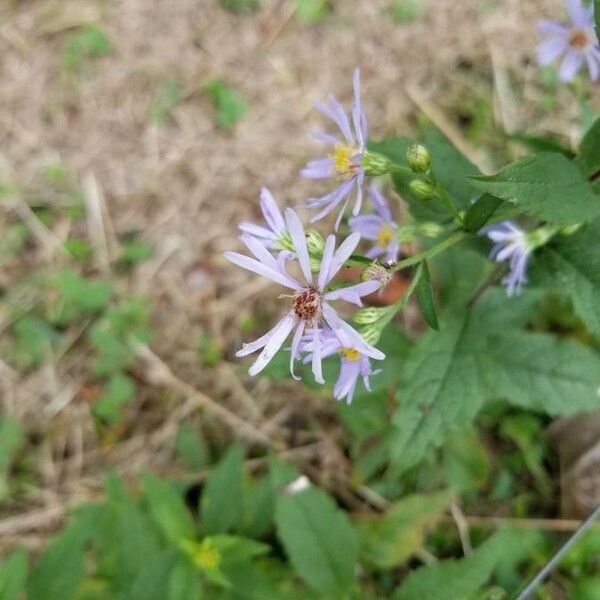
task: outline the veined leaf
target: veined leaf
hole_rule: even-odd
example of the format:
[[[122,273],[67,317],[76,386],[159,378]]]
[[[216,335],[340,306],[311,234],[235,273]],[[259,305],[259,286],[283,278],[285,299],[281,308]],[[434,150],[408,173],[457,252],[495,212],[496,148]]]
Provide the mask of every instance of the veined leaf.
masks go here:
[[[483,191],[514,203],[525,213],[561,226],[590,221],[600,216],[600,196],[596,195],[582,171],[562,154],[541,153],[524,157],[507,166],[494,175],[470,177],[474,186]]]
[[[557,238],[548,245],[540,249],[532,265],[532,276],[535,282],[569,296],[573,304],[576,313],[593,333],[600,333],[600,218],[594,222],[584,227],[572,235]]]
[[[235,445],[227,452],[209,478],[203,491],[200,504],[203,531],[207,535],[227,532],[235,525],[241,513],[243,498],[243,487],[244,473],[243,464],[244,450],[241,445]]]
[[[408,496],[392,505],[384,514],[366,518],[358,522],[362,540],[362,554],[366,561],[382,569],[390,569],[404,562],[423,546],[427,530],[433,528],[450,502],[452,495],[446,492],[436,494]]]
[[[468,600],[487,582],[497,564],[501,562],[504,552],[505,545],[512,542],[518,534],[508,530],[502,530],[492,536],[470,556],[459,561],[446,560],[413,571],[406,579],[393,596],[393,600]]]
[[[579,165],[584,169],[586,175],[590,177],[600,171],[600,118],[597,118],[582,139],[580,146],[579,154],[576,160]]]
[[[358,539],[345,513],[336,507],[333,501],[323,490],[311,488],[302,492],[290,495],[282,495],[278,500],[276,508],[276,520],[278,533],[292,564],[300,577],[313,588],[323,594],[335,594],[339,597],[354,584],[354,571],[358,557]]]

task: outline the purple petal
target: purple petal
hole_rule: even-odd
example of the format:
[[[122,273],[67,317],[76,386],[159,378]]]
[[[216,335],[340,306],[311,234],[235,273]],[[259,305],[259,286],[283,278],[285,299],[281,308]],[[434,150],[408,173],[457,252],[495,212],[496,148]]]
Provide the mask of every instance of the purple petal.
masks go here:
[[[335,235],[328,235],[323,252],[323,256],[321,261],[321,265],[318,278],[318,290],[322,293],[329,280],[328,277],[335,248]]]
[[[294,362],[298,355],[298,350],[302,336],[304,332],[304,328],[305,324],[301,322],[296,329],[292,341],[290,355],[290,364],[289,366],[292,377],[297,380],[300,380],[300,377],[297,377],[294,372]]]
[[[288,231],[289,231],[302,271],[308,284],[312,284],[313,280],[310,265],[309,253],[307,248],[305,230],[299,218],[293,209],[287,208],[285,211],[285,217]]]
[[[549,20],[542,19],[538,21],[536,25],[538,31],[543,34],[551,36],[562,37],[567,40],[569,35],[569,28],[562,24]]]
[[[271,336],[272,330],[270,330],[264,335],[250,343],[244,343],[241,349],[236,352],[235,357],[243,357],[253,353],[262,348],[266,345]]]
[[[312,371],[314,376],[317,383],[324,384],[325,382],[322,373],[322,363],[321,340],[319,332],[316,328],[313,332],[313,342],[312,365]]]
[[[260,198],[261,208],[264,216],[272,231],[278,233],[285,230],[285,223],[281,212],[270,191],[266,188],[262,188]]]
[[[579,0],[567,0],[567,5],[569,14],[574,24],[581,27],[588,27],[592,24],[593,12],[593,6],[587,7]]]
[[[250,251],[256,258],[260,262],[271,269],[278,271],[280,270],[277,262],[273,256],[259,240],[251,236],[243,235],[241,239]]]
[[[332,260],[327,280],[327,284],[334,277],[352,254],[360,241],[360,234],[356,232],[351,234],[344,240],[335,253]]]
[[[324,302],[322,308],[324,318],[335,334],[340,340],[344,346],[356,348],[359,352],[377,360],[382,360],[386,357],[382,352],[367,343],[361,335],[347,323],[339,317],[334,309]]]
[[[347,402],[350,403],[353,395],[360,372],[358,363],[355,363],[341,359],[340,372],[334,388],[334,396],[338,401],[348,396]]]
[[[296,290],[304,289],[303,286],[287,275],[273,269],[250,257],[234,252],[229,251],[224,253],[224,257],[231,262],[243,268],[265,277],[288,288]]]
[[[600,78],[600,50],[595,48],[594,47],[591,51],[586,54],[586,60],[591,81],[598,81]]]
[[[569,82],[573,80],[581,69],[583,62],[583,56],[578,52],[571,50],[565,56],[560,67],[559,74],[560,81]]]
[[[384,222],[380,216],[376,215],[360,215],[362,216],[353,217],[349,219],[348,223],[352,231],[360,233],[363,238],[374,241],[378,239],[379,232]]]
[[[336,136],[327,132],[318,131],[313,133],[313,138],[319,141],[332,145],[336,145],[340,143],[340,139]]]
[[[271,331],[271,334],[266,344],[255,362],[250,368],[248,372],[251,376],[254,376],[264,369],[281,347],[296,324],[296,320],[294,316],[289,313],[281,319]]]
[[[353,75],[353,80],[354,102],[352,110],[353,123],[360,147],[364,148],[366,140],[363,136],[362,118],[363,112],[360,96],[360,70],[356,68]]]
[[[328,292],[324,295],[324,299],[328,301],[341,300],[360,306],[362,305],[361,297],[376,292],[381,286],[381,282],[380,282],[374,280],[363,282],[343,288],[341,288]]]
[[[347,142],[351,144],[355,142],[354,141],[347,116],[338,101],[331,96],[328,104],[321,102],[316,103],[316,108],[326,115],[329,118],[334,121],[344,136]]]
[[[363,194],[363,188],[362,188],[364,180],[364,172],[362,169],[358,172],[357,181],[357,190],[355,203],[352,212],[353,216],[357,216],[359,213],[362,206]]]
[[[347,196],[344,201],[336,219],[334,226],[334,230],[336,233],[339,229],[339,227],[344,216],[350,200],[350,196]]]
[[[300,172],[303,177],[311,179],[322,179],[334,177],[334,162],[330,159],[321,159],[319,160],[310,161]]]
[[[336,207],[351,191],[355,181],[351,180],[345,181],[333,191],[319,198],[309,200],[307,204],[312,208],[319,206],[325,206],[318,214],[311,218],[311,222],[317,221],[323,218],[333,211]]]
[[[551,38],[538,45],[536,50],[537,52],[538,63],[542,66],[546,66],[552,63],[569,49],[568,39],[556,38]]]
[[[274,242],[277,236],[271,231],[264,227],[256,225],[252,223],[247,222],[243,222],[239,224],[239,229],[244,233],[269,242]]]
[[[378,187],[374,184],[370,186],[368,191],[370,199],[376,211],[382,219],[388,222],[392,222],[392,216],[385,198]]]

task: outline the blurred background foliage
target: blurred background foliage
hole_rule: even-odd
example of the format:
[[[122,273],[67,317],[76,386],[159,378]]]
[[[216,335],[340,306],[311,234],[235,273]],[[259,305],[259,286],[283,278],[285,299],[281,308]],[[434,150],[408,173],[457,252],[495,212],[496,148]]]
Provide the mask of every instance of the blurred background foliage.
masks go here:
[[[536,18],[560,15],[562,2],[391,0],[357,3],[352,0],[180,0],[176,2],[10,1],[0,5],[0,140],[0,600],[68,600],[314,599],[508,599],[541,567],[582,516],[560,482],[567,472],[557,428],[548,416],[497,400],[488,403],[476,421],[406,469],[395,446],[399,425],[391,420],[400,384],[398,368],[423,326],[411,305],[380,342],[388,357],[371,393],[357,393],[352,407],[334,403],[328,389],[301,386],[289,380],[286,355],[271,365],[266,377],[250,382],[232,353],[279,310],[264,302],[263,288],[225,265],[220,252],[236,245],[236,221],[256,217],[258,189],[266,183],[286,202],[307,196],[309,188],[296,174],[311,151],[312,102],[330,91],[346,92],[352,67],[361,64],[374,139],[405,134],[419,139],[436,125],[441,152],[457,152],[486,172],[520,155],[528,148],[559,147],[569,155],[599,110],[599,93],[577,83],[569,90],[559,85],[554,68],[538,71],[533,60]],[[600,531],[596,528],[580,541],[538,593],[539,599],[600,599]],[[562,331],[577,339],[587,335],[559,290],[526,313],[531,329]],[[465,287],[477,282],[477,261],[467,252],[434,273],[441,297],[449,291],[444,279],[459,263]],[[598,462],[583,483],[598,482]]]

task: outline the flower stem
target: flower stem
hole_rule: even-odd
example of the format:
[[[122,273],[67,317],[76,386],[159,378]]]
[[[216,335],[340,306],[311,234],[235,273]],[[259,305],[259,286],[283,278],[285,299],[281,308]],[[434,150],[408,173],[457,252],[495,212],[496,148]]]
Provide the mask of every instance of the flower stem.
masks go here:
[[[398,271],[402,269],[419,263],[425,260],[432,258],[437,255],[458,243],[462,241],[468,237],[468,233],[461,231],[457,231],[444,240],[427,250],[409,257],[396,263],[392,268],[393,271]]]

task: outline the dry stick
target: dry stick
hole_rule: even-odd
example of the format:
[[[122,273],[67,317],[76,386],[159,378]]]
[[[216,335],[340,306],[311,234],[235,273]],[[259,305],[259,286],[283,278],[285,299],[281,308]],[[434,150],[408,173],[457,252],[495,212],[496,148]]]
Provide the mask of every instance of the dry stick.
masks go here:
[[[450,507],[451,514],[458,530],[461,543],[464,555],[468,556],[472,554],[473,550],[469,534],[469,525],[465,517],[456,501],[453,501]]]
[[[571,532],[576,530],[582,523],[582,521],[574,519],[513,518],[509,517],[478,516],[472,515],[465,515],[464,517],[467,524],[471,526],[489,528],[495,528],[505,526],[526,529],[539,529],[560,532]],[[442,520],[447,523],[451,524],[455,523],[454,518],[450,516],[446,516]],[[600,524],[596,526],[600,527]]]
[[[241,419],[234,413],[229,410],[175,375],[167,364],[151,351],[149,347],[132,337],[131,342],[138,357],[145,361],[150,368],[150,377],[152,382],[162,384],[170,387],[187,397],[192,398],[197,402],[198,406],[206,409],[224,422],[237,433],[255,443],[278,450],[283,450],[284,446],[279,442],[272,440],[253,425]]]

